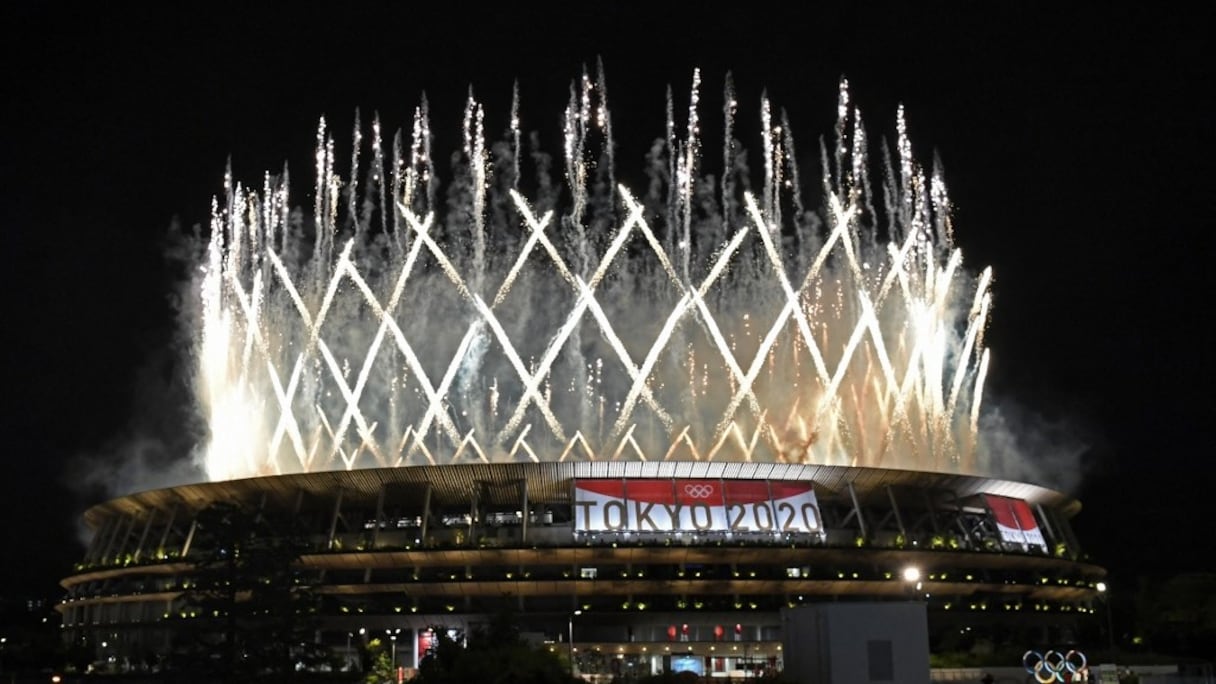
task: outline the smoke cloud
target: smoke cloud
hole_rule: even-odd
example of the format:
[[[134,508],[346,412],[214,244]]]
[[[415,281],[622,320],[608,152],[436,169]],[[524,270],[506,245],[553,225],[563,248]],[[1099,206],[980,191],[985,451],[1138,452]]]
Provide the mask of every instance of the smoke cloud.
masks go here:
[[[128,422],[103,444],[93,449],[76,454],[69,462],[64,474],[64,481],[85,506],[134,492],[202,481],[206,479],[195,458],[205,433],[190,386],[191,367],[188,337],[180,323],[174,326],[170,338],[152,350],[132,380]],[[195,260],[190,247],[196,240],[188,237],[174,224],[166,236],[165,255],[175,282],[169,300],[181,319],[188,319],[194,298],[188,295],[192,288],[189,265]]]
[[[993,397],[985,407],[979,422],[978,449],[982,459],[986,460],[993,475],[1012,480],[1027,482],[1075,494],[1092,463],[1092,456],[1097,440],[1095,435],[1074,417],[1052,417],[1012,399]]]

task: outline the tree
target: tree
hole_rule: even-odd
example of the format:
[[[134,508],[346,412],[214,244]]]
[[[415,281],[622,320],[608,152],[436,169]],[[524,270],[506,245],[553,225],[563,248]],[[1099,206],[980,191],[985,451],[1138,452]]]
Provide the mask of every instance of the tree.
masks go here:
[[[1216,573],[1187,573],[1160,579],[1142,579],[1135,594],[1135,625],[1127,639],[1135,647],[1143,640],[1144,645],[1159,653],[1206,658],[1216,651]],[[1115,624],[1116,633],[1128,631],[1127,626],[1121,627]]]
[[[184,621],[183,638],[170,666],[177,674],[210,681],[292,681],[298,660],[312,665],[329,656],[322,648],[312,643],[317,599],[309,577],[297,563],[307,547],[302,537],[291,524],[275,525],[259,514],[234,503],[218,503],[198,512],[194,547],[198,553],[178,617]]]
[[[569,684],[582,681],[571,676],[567,664],[560,657],[545,649],[531,645],[521,639],[510,614],[497,615],[488,626],[474,631],[465,644],[448,636],[444,628],[435,628],[436,644],[432,653],[421,660],[418,674],[412,681],[418,684],[464,684],[472,681],[481,684]]]
[[[389,654],[384,647],[384,643],[378,639],[373,639],[367,644],[365,670],[366,674],[362,681],[366,684],[384,684],[396,681],[396,675],[394,666]]]

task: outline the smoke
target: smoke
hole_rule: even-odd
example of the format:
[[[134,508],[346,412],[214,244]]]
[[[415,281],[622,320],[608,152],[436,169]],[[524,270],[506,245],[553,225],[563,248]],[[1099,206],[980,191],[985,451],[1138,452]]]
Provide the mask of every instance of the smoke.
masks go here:
[[[978,435],[978,451],[993,475],[1006,479],[1034,483],[1074,495],[1093,463],[1092,455],[1098,445],[1096,435],[1075,417],[1055,417],[1024,405],[1013,399],[992,398],[981,414]]]
[[[132,493],[203,481],[205,476],[195,459],[182,457],[193,447],[187,447],[184,452],[171,437],[131,430],[116,438],[109,444],[97,450],[76,455],[69,463],[65,471],[66,482],[77,494],[82,505],[86,506]],[[83,515],[75,516],[78,541],[85,547],[93,540],[94,532],[85,526]]]
[[[64,472],[64,482],[85,505],[139,491],[206,480],[194,457],[202,440],[204,426],[199,416],[190,384],[191,366],[188,337],[177,324],[167,340],[163,340],[148,355],[131,383],[129,421],[101,446],[73,455]],[[175,222],[166,235],[164,250],[173,285],[169,299],[172,307],[183,318],[189,315],[184,309],[192,307],[195,298],[189,295],[192,287],[189,265],[194,261],[193,238],[183,233]]]
[[[183,403],[181,394],[160,382],[151,382],[137,387],[137,396],[150,399],[159,397],[163,402],[137,401],[134,406],[132,423],[101,448],[78,454],[70,460],[64,472],[65,483],[76,493],[82,507],[135,492],[203,481],[207,478],[192,456],[198,439],[190,436],[190,426],[198,423],[193,404]],[[83,516],[78,516],[78,539],[86,546],[94,535],[83,526]]]
[[[129,434],[103,450],[79,455],[73,462],[70,469],[75,473],[74,479],[82,489],[105,493],[108,499],[137,491],[165,488],[205,480],[202,470],[192,459],[183,459],[181,451],[169,440],[157,435]]]

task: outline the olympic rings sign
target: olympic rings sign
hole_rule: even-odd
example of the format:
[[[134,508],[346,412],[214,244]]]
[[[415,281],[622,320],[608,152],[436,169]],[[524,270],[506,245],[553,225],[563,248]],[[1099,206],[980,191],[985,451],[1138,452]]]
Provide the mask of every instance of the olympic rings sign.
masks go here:
[[[686,484],[684,487],[685,494],[694,499],[705,499],[713,495],[714,489],[712,485],[700,484]]]
[[[1083,652],[1075,650],[1070,650],[1066,653],[1050,650],[1045,653],[1030,650],[1025,653],[1022,660],[1023,666],[1027,672],[1033,676],[1035,680],[1041,684],[1052,684],[1056,682],[1067,682],[1072,680],[1074,675],[1080,675],[1084,677],[1087,672],[1087,659]],[[1064,678],[1067,672],[1068,678]]]

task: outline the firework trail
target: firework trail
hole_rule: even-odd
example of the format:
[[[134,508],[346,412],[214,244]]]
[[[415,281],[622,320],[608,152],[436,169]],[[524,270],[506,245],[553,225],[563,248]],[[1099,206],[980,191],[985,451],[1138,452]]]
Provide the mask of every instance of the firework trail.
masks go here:
[[[722,170],[717,181],[702,169],[700,73],[694,74],[686,121],[678,125],[670,97],[666,139],[652,151],[650,185],[641,196],[619,183],[603,68],[574,83],[564,118],[564,189],[552,188],[545,154],[524,142],[515,91],[507,141],[487,142],[482,105],[470,94],[465,106],[459,167],[444,187],[435,174],[427,102],[417,107],[407,143],[399,133],[385,150],[378,119],[368,141],[355,126],[348,178],[337,176],[335,140],[323,120],[317,134],[315,201],[310,214],[291,210],[288,178],[266,176],[256,192],[226,176],[224,196],[215,203],[196,290],[202,304],[195,328],[196,393],[210,431],[203,464],[211,479],[306,471],[481,461],[596,459],[785,461],[893,467],[976,473],[987,468],[975,458],[978,407],[989,357],[982,338],[991,305],[989,270],[972,278],[951,242],[950,204],[939,172],[928,176],[912,157],[902,110],[883,182],[873,189],[865,131],[842,81],[835,138],[821,145],[821,208],[807,209],[789,121],[761,101],[763,179],[756,192],[746,191],[745,151],[734,137],[738,106],[730,78],[724,88]]]

